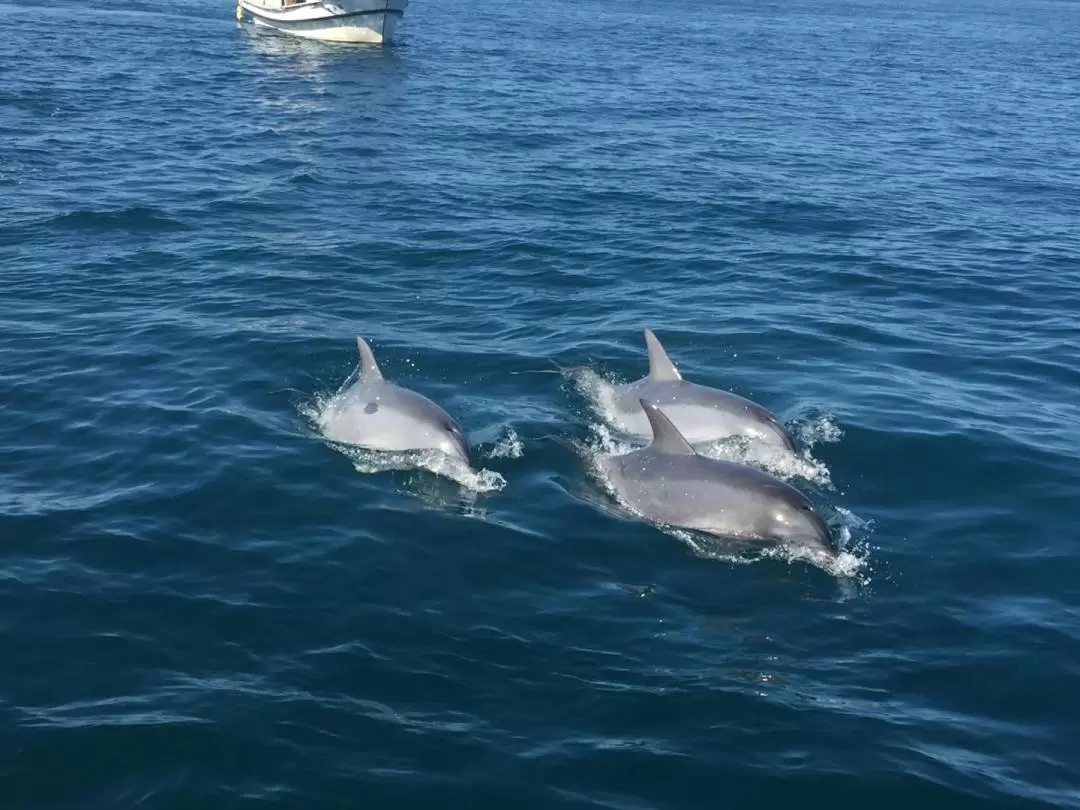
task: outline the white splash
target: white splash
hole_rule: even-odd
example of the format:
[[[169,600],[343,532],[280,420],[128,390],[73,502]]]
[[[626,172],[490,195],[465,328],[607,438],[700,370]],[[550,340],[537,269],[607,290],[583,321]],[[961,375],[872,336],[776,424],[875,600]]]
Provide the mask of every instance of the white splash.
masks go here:
[[[579,393],[585,398],[598,418],[622,433],[627,433],[627,427],[618,417],[618,411],[615,405],[615,386],[620,383],[616,380],[606,379],[597,372],[588,368],[568,369],[565,373]]]
[[[837,579],[849,581],[860,586],[869,585],[870,581],[868,552],[865,548],[851,548],[851,532],[847,525],[832,526],[841,552],[835,557],[816,549],[772,544],[741,543],[672,527],[658,526],[660,530],[685,543],[695,555],[736,565],[744,565],[766,560],[781,561],[789,563],[808,563],[821,569]]]
[[[524,444],[516,432],[512,427],[505,428],[505,435],[498,439],[492,448],[485,455],[490,459],[513,458],[520,458],[524,452]]]
[[[695,448],[701,454],[712,458],[736,462],[761,468],[781,479],[787,481],[797,478],[802,478],[826,489],[833,489],[830,472],[825,464],[813,458],[807,449],[796,455],[781,449],[753,442],[743,437],[731,437],[726,439],[699,445]]]
[[[497,472],[485,469],[476,470],[464,462],[435,450],[392,452],[362,448],[345,445],[333,445],[352,460],[355,468],[360,473],[373,474],[394,470],[425,470],[453,481],[474,492],[488,492],[502,490],[506,484],[505,478]]]
[[[813,446],[819,443],[836,443],[843,437],[843,431],[835,422],[831,415],[821,413],[814,416],[805,421],[799,421],[791,428],[793,433],[806,445]]]

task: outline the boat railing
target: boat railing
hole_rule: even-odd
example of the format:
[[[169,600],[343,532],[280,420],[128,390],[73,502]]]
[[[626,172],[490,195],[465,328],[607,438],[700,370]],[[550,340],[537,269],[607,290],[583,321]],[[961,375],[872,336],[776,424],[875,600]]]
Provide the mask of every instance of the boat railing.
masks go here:
[[[324,0],[252,0],[254,4],[268,10],[282,10],[321,4]]]

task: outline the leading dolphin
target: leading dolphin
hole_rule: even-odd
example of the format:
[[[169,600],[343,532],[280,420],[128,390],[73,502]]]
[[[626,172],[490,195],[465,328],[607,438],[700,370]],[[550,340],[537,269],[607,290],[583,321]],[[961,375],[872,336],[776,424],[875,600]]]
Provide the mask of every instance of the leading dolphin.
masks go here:
[[[648,352],[649,375],[629,384],[616,386],[614,404],[617,416],[629,432],[642,438],[650,437],[649,421],[638,403],[642,399],[661,407],[688,442],[696,444],[739,435],[785,450],[793,454],[797,452],[793,439],[776,416],[758,404],[732,393],[700,385],[684,380],[652,330],[646,329],[644,333]]]
[[[460,425],[441,408],[425,396],[391,383],[383,377],[370,346],[362,337],[356,337],[361,363],[361,376],[355,383],[332,400],[323,417],[323,434],[331,440],[377,450],[402,451],[433,449],[469,464],[469,446]]]
[[[600,457],[598,464],[619,499],[637,514],[656,523],[728,537],[762,541],[778,541],[785,545],[826,553],[831,558],[837,557],[838,549],[824,520],[808,499],[797,489],[758,469],[733,462],[708,458],[697,453],[660,409],[642,399],[639,403],[651,426],[653,441],[646,447],[626,454]]]

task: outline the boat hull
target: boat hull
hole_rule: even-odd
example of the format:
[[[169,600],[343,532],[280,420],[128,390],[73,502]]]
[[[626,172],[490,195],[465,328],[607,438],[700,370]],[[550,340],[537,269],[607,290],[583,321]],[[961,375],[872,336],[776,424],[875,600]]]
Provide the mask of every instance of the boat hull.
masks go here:
[[[392,40],[397,25],[409,0],[326,0],[283,7],[273,0],[238,0],[237,19],[299,37],[330,42],[383,44]]]

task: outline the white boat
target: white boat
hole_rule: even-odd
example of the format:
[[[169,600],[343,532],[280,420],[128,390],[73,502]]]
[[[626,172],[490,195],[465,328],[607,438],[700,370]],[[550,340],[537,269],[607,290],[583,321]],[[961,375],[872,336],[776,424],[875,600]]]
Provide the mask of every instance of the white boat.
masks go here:
[[[237,0],[236,16],[239,21],[247,21],[301,37],[336,42],[365,43],[383,43],[391,40],[396,25],[408,4],[408,0]]]

